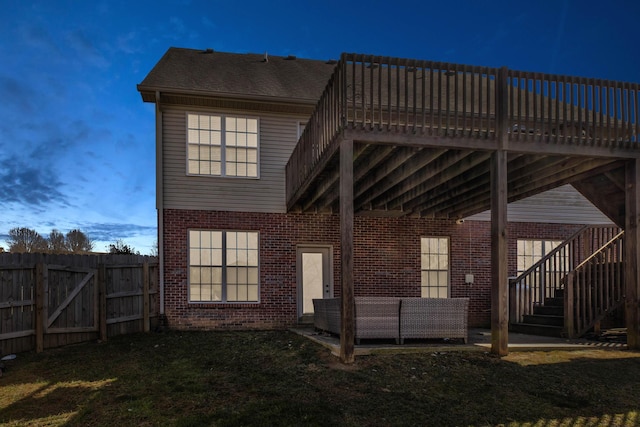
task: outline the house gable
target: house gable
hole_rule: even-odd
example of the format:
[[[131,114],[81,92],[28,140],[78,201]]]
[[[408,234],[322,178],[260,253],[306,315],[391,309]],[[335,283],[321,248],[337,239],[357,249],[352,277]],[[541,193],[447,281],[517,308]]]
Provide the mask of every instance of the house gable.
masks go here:
[[[160,150],[158,198],[160,208],[260,212],[285,212],[285,165],[298,139],[300,123],[307,121],[331,74],[335,65],[324,61],[252,54],[225,53],[205,50],[170,48],[138,87],[144,101],[158,104],[157,119],[161,126],[158,144]],[[259,179],[212,176],[195,176],[187,173],[187,129],[186,118],[189,113],[258,118],[259,125]]]

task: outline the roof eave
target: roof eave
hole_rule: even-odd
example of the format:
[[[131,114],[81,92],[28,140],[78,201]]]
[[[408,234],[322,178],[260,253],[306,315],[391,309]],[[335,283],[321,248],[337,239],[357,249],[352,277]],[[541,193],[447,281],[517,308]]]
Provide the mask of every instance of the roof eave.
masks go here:
[[[279,113],[302,115],[312,115],[318,100],[293,99],[289,98],[245,95],[224,93],[181,90],[138,85],[138,89],[144,102],[158,103],[165,105],[178,105],[209,108],[216,108],[262,112]]]
[[[231,99],[240,99],[248,101],[269,102],[273,102],[289,104],[301,104],[307,106],[316,106],[318,99],[293,98],[246,94],[204,91],[192,90],[180,88],[161,87],[149,86],[138,84],[137,89],[141,94],[144,102],[156,102],[156,92],[163,94],[203,97],[209,97]]]

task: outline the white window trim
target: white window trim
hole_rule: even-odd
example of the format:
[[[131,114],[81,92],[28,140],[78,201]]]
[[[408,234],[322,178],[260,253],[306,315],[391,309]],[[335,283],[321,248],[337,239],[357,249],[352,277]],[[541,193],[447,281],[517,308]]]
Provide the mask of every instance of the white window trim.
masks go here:
[[[187,176],[215,178],[259,180],[261,174],[260,165],[261,137],[261,127],[260,118],[256,116],[214,112],[192,111],[187,111],[185,114],[185,170]],[[188,136],[189,128],[189,115],[207,115],[220,117],[221,121],[221,174],[217,175],[211,174],[198,174],[189,172],[189,140]],[[246,176],[226,175],[226,149],[225,129],[227,117],[250,119],[255,119],[257,122],[257,131],[256,176]]]
[[[261,291],[260,272],[261,268],[260,253],[260,232],[256,230],[222,229],[189,228],[187,231],[187,299],[189,304],[222,305],[255,305],[261,303]],[[207,301],[191,300],[190,286],[191,284],[191,266],[190,251],[191,247],[190,240],[190,231],[222,232],[222,239],[223,243],[222,254],[223,259],[222,266],[222,293],[223,297],[221,301]],[[258,244],[257,253],[258,257],[257,264],[258,271],[257,294],[258,298],[254,301],[226,301],[227,291],[227,275],[226,234],[229,232],[248,232],[257,233],[258,237]]]
[[[446,271],[444,270],[438,270],[424,269],[422,262],[422,239],[447,239],[447,270],[446,268],[447,275],[447,297],[438,297],[441,298],[451,298],[451,240],[449,236],[420,236],[420,247],[419,251],[420,255],[420,291],[421,297],[423,288],[429,288],[422,285],[422,272],[427,271]]]
[[[306,127],[308,123],[308,121],[298,121],[297,124],[297,140],[299,140],[304,132],[304,130]]]
[[[524,270],[520,270],[518,265],[520,258],[524,258],[526,255],[527,259],[532,259],[531,265],[534,265],[536,263],[559,245],[562,244],[562,240],[558,239],[549,239],[527,238],[520,238],[516,240],[516,271],[518,276],[531,267],[524,268]],[[519,242],[537,242],[541,243],[542,247],[542,254],[534,259],[532,255],[528,254],[520,254],[518,250],[519,248]],[[552,246],[548,249],[546,248],[547,244],[548,245]]]

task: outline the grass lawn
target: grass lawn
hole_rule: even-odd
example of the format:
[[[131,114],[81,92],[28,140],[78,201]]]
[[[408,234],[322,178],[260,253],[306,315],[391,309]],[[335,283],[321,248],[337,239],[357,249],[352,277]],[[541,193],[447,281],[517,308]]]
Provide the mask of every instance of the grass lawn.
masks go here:
[[[290,332],[268,332],[170,332],[119,336],[101,344],[91,343],[50,350],[42,354],[26,353],[7,363],[9,370],[0,380],[0,421],[1,425],[72,426],[239,426],[243,425],[434,426],[500,425],[511,426],[640,426],[640,352],[598,350],[513,353],[504,359],[482,353],[462,352],[359,356],[353,365],[343,366],[324,348]]]

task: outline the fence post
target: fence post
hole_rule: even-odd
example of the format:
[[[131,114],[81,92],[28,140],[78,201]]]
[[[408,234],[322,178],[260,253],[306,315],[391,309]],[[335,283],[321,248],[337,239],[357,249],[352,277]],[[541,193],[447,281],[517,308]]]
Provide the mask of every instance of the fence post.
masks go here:
[[[98,303],[99,319],[99,338],[102,342],[107,341],[107,320],[106,287],[106,268],[105,264],[98,264],[98,287],[99,299]]]
[[[149,302],[149,289],[150,285],[149,264],[148,262],[144,262],[142,267],[143,279],[143,328],[144,332],[149,332],[150,330]]]
[[[45,299],[47,279],[47,272],[46,265],[40,262],[35,265],[36,277],[36,301],[35,324],[36,346],[36,352],[39,353],[43,352],[44,348],[44,340],[45,308]]]

